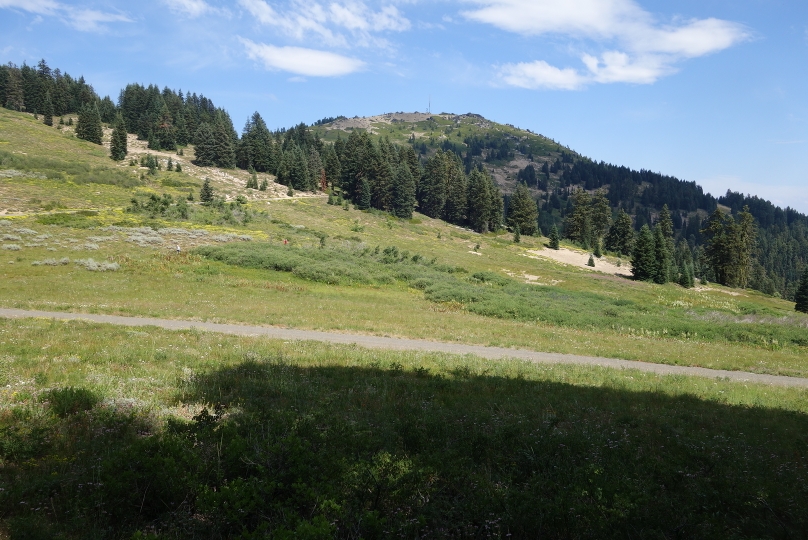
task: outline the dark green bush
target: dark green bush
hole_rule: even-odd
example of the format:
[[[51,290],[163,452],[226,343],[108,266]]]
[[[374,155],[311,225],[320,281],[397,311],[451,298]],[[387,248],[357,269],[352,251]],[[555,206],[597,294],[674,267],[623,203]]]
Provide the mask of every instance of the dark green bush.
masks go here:
[[[51,390],[40,396],[40,400],[49,403],[50,409],[56,416],[63,418],[76,413],[91,410],[101,399],[93,392],[87,389],[78,387],[66,387]]]

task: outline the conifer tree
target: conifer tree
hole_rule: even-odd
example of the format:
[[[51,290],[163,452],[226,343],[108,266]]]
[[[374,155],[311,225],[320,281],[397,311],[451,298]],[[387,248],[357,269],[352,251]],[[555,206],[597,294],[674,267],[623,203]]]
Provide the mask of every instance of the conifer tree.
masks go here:
[[[51,95],[48,90],[45,94],[43,108],[44,106],[43,115],[43,123],[48,126],[53,126],[53,121],[54,107],[51,99]]]
[[[598,190],[591,199],[591,227],[592,235],[591,242],[596,245],[600,242],[597,242],[606,235],[611,225],[611,208],[603,190]]]
[[[806,267],[802,274],[795,296],[795,310],[799,312],[808,313],[808,267]]]
[[[594,240],[595,244],[593,254],[596,258],[601,258],[603,254],[602,252],[601,245],[601,241],[600,239],[596,239]]]
[[[416,201],[415,196],[415,183],[410,171],[409,166],[405,163],[400,163],[396,169],[393,184],[392,211],[394,215],[400,218],[409,219],[412,217]]]
[[[335,145],[327,145],[323,164],[327,183],[333,188],[331,189],[341,188],[341,166],[339,158],[335,149]]]
[[[216,161],[216,142],[213,131],[208,123],[204,122],[199,127],[194,137],[196,142],[195,151],[195,164],[201,166],[213,166]]]
[[[453,152],[448,152],[443,154],[446,162],[446,198],[443,213],[443,219],[448,222],[458,224],[464,223],[466,219],[467,207],[467,195],[468,191],[467,180],[462,163],[457,155]]]
[[[207,205],[214,201],[214,192],[210,183],[209,179],[206,177],[203,183],[203,185],[200,191],[200,200],[203,204]]]
[[[314,192],[319,190],[325,187],[326,179],[324,166],[320,155],[315,146],[310,146],[308,156],[308,169],[309,175],[308,190]]]
[[[552,249],[559,250],[559,234],[556,225],[553,225],[550,231],[549,238],[549,247]]]
[[[444,206],[446,202],[446,190],[448,182],[448,162],[442,150],[438,150],[427,162],[424,173],[424,177],[419,185],[419,192],[418,196],[420,212],[430,217],[437,218],[442,217]]]
[[[531,235],[536,234],[538,225],[538,208],[527,187],[524,183],[519,182],[515,191],[510,200],[507,219],[507,224],[514,229],[518,226],[520,234]]]
[[[231,131],[225,120],[220,118],[216,125],[214,132],[215,148],[215,164],[221,168],[235,168],[235,153]]]
[[[163,103],[156,121],[156,130],[153,132],[160,149],[167,150],[176,150],[176,130],[174,126],[172,117],[168,109],[167,105]]]
[[[520,227],[518,223],[514,225],[513,230],[513,242],[516,243],[520,243],[521,240]]]
[[[365,210],[370,208],[371,204],[371,189],[369,183],[365,177],[360,177],[358,185],[358,191],[356,199],[356,207],[361,210]]]
[[[100,116],[96,104],[91,105],[85,105],[79,113],[78,120],[76,127],[76,137],[97,144],[102,144],[103,133]]]
[[[475,231],[483,233],[489,231],[489,224],[491,216],[491,195],[487,185],[487,180],[483,172],[475,168],[469,176],[468,183],[467,211],[469,224]]]
[[[587,264],[587,265],[591,267],[595,267],[595,262],[592,254],[590,254]]]
[[[610,228],[605,241],[606,249],[617,253],[622,256],[626,256],[631,254],[634,240],[634,231],[631,218],[623,209],[620,209],[617,217]]]
[[[127,143],[127,133],[124,121],[122,115],[118,114],[116,117],[111,140],[111,154],[110,156],[113,160],[118,161],[123,160],[126,156],[128,152]]]
[[[578,189],[572,194],[573,212],[566,217],[566,234],[568,238],[583,245],[589,245],[592,230],[591,217],[591,196],[584,189]]]
[[[650,229],[647,225],[643,225],[639,232],[633,249],[632,258],[632,272],[634,279],[642,281],[652,281],[656,273],[657,266],[655,260],[655,243],[654,236]]]
[[[670,281],[670,276],[671,258],[667,238],[664,236],[663,227],[657,226],[654,229],[654,257],[655,267],[653,273],[653,280],[659,284],[664,284]]]

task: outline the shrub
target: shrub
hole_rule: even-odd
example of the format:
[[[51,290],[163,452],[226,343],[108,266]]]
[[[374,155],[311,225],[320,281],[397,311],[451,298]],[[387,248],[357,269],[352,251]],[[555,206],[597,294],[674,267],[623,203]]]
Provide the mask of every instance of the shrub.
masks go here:
[[[48,401],[51,411],[58,417],[63,418],[76,413],[92,409],[100,400],[98,396],[93,392],[87,389],[78,387],[66,387],[51,390],[45,393],[40,396],[40,401]]]

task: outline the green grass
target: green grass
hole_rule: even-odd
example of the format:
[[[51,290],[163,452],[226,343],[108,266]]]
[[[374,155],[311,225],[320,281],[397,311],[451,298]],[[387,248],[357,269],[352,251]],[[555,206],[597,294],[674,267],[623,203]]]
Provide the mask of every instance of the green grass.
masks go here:
[[[493,345],[687,365],[794,375],[806,375],[804,331],[808,318],[793,312],[793,304],[750,291],[735,292],[716,286],[698,292],[673,285],[659,286],[580,270],[525,256],[528,250],[542,246],[540,239],[525,237],[518,247],[503,235],[480,235],[423,217],[411,221],[392,220],[381,214],[341,210],[315,199],[246,204],[250,223],[228,225],[221,220],[221,211],[191,205],[193,221],[175,222],[168,218],[103,210],[96,215],[68,214],[9,221],[0,228],[11,231],[21,226],[52,237],[37,243],[23,242],[21,251],[0,251],[0,303],[10,307],[81,311],[266,324]],[[223,234],[252,237],[254,242],[226,248],[204,248],[220,253],[282,250],[296,256],[298,271],[240,267],[187,254],[195,246],[220,243],[213,239]],[[119,262],[121,270],[100,275],[74,266],[30,266],[35,260],[89,257]],[[190,235],[166,234],[144,248],[136,240],[139,233],[98,230],[109,225],[182,228]],[[384,248],[395,245],[400,252],[423,257],[422,263],[390,265],[380,262]],[[481,271],[498,276],[501,285],[479,284],[473,276]],[[81,251],[88,238],[104,237],[95,251]],[[524,274],[535,276],[547,287],[520,283]],[[357,270],[352,279],[334,277],[347,268]],[[439,272],[440,268],[464,268],[466,273]],[[177,243],[184,246],[181,256],[170,253]],[[37,220],[67,220],[53,225],[38,224]],[[359,257],[378,246],[381,255]],[[331,267],[338,258],[340,268]]]
[[[0,391],[0,515],[12,537],[87,538],[128,538],[138,530],[159,537],[392,537],[521,537],[608,538],[677,536],[692,538],[782,538],[799,536],[805,528],[808,396],[805,391],[594,368],[545,366],[433,354],[383,352],[305,342],[295,343],[146,328],[135,331],[83,322],[0,321],[0,364],[8,387]]]
[[[49,321],[0,319],[0,538],[305,538],[364,537],[739,538],[799,537],[805,529],[808,392],[801,390],[575,366],[545,366],[433,354],[370,351],[354,347]],[[329,206],[324,198],[260,199],[223,175],[215,175],[219,192],[246,196],[250,202],[188,206],[186,219],[178,202],[198,180],[174,173],[145,178],[143,186],[73,181],[113,167],[103,148],[70,137],[23,114],[0,110],[1,149],[27,177],[0,178],[0,207],[29,213],[0,219],[0,249],[0,275],[0,306],[230,322],[418,338],[808,377],[806,330],[808,317],[794,313],[792,303],[753,292],[713,286],[699,291],[630,281],[531,257],[545,239],[526,237],[516,246],[505,233],[481,235],[418,215],[411,220]],[[454,140],[474,127],[438,121],[427,127]],[[134,196],[140,201],[138,211],[124,211]],[[66,174],[48,179],[47,169]]]

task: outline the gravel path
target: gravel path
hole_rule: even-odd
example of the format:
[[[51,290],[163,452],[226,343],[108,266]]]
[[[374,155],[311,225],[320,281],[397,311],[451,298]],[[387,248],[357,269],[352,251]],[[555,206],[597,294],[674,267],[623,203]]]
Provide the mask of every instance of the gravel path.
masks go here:
[[[308,340],[342,344],[354,344],[368,348],[448,353],[453,354],[469,354],[488,359],[513,358],[538,363],[572,364],[623,369],[632,369],[664,375],[680,375],[727,379],[740,382],[761,383],[782,386],[808,388],[808,379],[802,378],[703,368],[650,363],[607,358],[540,352],[526,350],[421,340],[292,329],[267,326],[255,326],[122,316],[10,309],[0,308],[0,317],[13,318],[45,318],[61,320],[80,320],[134,327],[152,326],[172,330],[196,329],[228,334],[265,337],[288,340]]]

